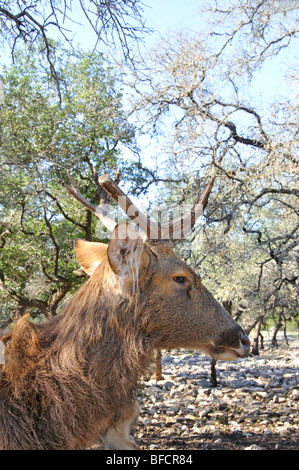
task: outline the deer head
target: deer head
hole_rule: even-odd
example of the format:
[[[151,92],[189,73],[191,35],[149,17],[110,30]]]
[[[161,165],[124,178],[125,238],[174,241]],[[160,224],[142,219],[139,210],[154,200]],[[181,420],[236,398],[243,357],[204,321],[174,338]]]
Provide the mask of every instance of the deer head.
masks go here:
[[[80,239],[75,241],[75,251],[79,262],[83,269],[98,282],[103,282],[103,275],[110,284],[112,298],[117,295],[128,296],[137,295],[139,304],[142,305],[142,314],[139,319],[141,329],[156,348],[192,348],[201,350],[216,359],[228,360],[246,356],[249,351],[249,340],[241,328],[203,285],[199,275],[183,261],[177,257],[173,249],[173,242],[185,235],[205,208],[214,182],[214,177],[211,178],[201,198],[198,195],[190,212],[168,224],[161,224],[151,220],[139,210],[113,180],[107,174],[99,178],[99,184],[118,204],[141,231],[131,224],[117,224],[101,206],[96,207],[83,197],[70,174],[68,174],[71,186],[66,186],[69,192],[82,204],[94,213],[113,233],[109,245],[85,241]]]

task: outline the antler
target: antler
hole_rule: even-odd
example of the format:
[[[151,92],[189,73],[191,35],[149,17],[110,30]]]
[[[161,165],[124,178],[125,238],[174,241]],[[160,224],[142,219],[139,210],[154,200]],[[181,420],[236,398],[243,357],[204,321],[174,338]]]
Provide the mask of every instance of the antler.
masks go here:
[[[76,184],[69,171],[67,171],[67,175],[71,185],[71,187],[65,184],[66,189],[83,205],[98,217],[102,222],[108,229],[108,230],[113,231],[117,223],[109,214],[109,208],[107,204],[100,205],[96,206],[85,198],[81,193],[78,188]]]
[[[210,178],[210,179],[201,197],[198,192],[195,201],[190,211],[182,217],[179,217],[169,224],[162,224],[162,231],[165,225],[165,231],[169,230],[169,239],[175,241],[184,238],[187,234],[193,227],[195,223],[198,218],[203,212],[207,205],[209,197],[213,187],[215,179],[215,175]]]
[[[151,220],[142,213],[130,199],[108,175],[104,175],[99,178],[99,183],[102,187],[115,201],[134,223],[139,226],[142,231],[147,235],[148,240],[152,241],[157,240],[169,239],[173,241],[184,238],[193,227],[198,217],[200,216],[207,205],[210,194],[215,180],[215,176],[211,177],[207,186],[201,198],[198,194],[194,203],[190,211],[182,217],[180,217],[169,223],[161,223]]]
[[[153,233],[151,233],[154,229],[158,233],[160,224],[158,222],[152,221],[141,211],[140,211],[132,201],[110,177],[108,174],[99,177],[99,183],[102,187],[114,200],[118,205],[133,222],[146,234],[148,239],[152,238]]]
[[[133,222],[146,234],[148,241],[152,243],[159,242],[163,240],[170,240],[174,241],[184,238],[194,225],[197,219],[203,212],[208,203],[208,199],[212,189],[215,180],[215,176],[211,177],[207,186],[202,196],[197,195],[196,199],[190,211],[182,217],[180,217],[169,223],[160,223],[152,220],[140,211],[132,201],[110,177],[109,175],[102,175],[98,181],[101,186],[115,201],[118,205]],[[108,229],[112,231],[117,224],[116,222],[109,214],[108,208],[100,205],[96,206],[83,197],[75,183],[69,172],[66,172],[71,183],[71,188],[65,184],[68,191],[80,202],[98,217]]]

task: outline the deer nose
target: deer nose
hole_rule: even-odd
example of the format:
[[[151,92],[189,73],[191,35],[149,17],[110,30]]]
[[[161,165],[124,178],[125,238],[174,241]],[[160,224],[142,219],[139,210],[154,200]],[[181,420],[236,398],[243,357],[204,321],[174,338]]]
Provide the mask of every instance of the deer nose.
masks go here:
[[[250,346],[250,341],[247,335],[242,332],[244,331],[240,332],[239,341],[240,339],[240,344],[242,351],[242,355],[243,357],[248,355]]]

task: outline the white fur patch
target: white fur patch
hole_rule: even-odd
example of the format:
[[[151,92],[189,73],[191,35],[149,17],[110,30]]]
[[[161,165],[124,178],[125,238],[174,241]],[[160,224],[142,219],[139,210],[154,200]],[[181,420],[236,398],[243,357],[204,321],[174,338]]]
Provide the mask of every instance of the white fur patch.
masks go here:
[[[5,347],[4,343],[0,340],[0,364],[5,364],[5,357],[4,355]]]
[[[128,240],[122,244],[122,247],[117,257],[118,271],[117,273],[120,278],[125,278],[126,281],[129,277],[132,281],[132,289],[133,293],[138,292],[139,290],[138,278],[139,278],[140,257],[143,247],[143,242],[139,243],[133,240]]]
[[[122,283],[126,284],[129,279],[132,283],[132,291],[134,293],[139,291],[139,286],[138,281],[141,258],[141,254],[143,249],[143,239],[133,226],[125,224],[119,224],[112,234],[111,240],[108,249],[108,258],[113,271],[119,278],[121,285]]]

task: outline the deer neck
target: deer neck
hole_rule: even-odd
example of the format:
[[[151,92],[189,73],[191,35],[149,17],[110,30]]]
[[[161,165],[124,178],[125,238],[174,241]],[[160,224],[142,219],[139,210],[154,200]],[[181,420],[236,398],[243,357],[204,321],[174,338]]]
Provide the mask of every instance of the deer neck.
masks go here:
[[[81,288],[73,298],[55,325],[55,343],[60,363],[72,369],[77,365],[87,375],[92,382],[97,383],[100,387],[109,389],[111,394],[111,384],[115,384],[119,392],[132,390],[136,387],[140,376],[146,372],[152,360],[152,348],[150,342],[145,338],[140,325],[139,316],[138,295],[124,295],[120,292],[111,295],[110,287],[96,282],[91,278]]]

